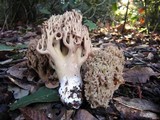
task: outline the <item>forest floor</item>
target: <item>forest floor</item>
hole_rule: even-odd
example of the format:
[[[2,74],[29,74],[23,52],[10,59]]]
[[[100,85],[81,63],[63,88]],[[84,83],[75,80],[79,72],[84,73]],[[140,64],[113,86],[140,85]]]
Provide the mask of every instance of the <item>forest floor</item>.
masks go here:
[[[92,42],[94,47],[98,47],[103,48],[109,43],[113,43],[123,50],[125,58],[125,65],[123,77],[124,77],[125,83],[119,87],[119,89],[115,92],[112,100],[110,100],[109,107],[106,109],[102,108],[92,109],[90,107],[83,105],[80,109],[76,110],[67,110],[60,101],[46,103],[43,101],[34,101],[36,98],[31,98],[32,101],[25,100],[19,105],[11,106],[15,101],[36,91],[39,89],[37,82],[39,79],[34,72],[29,70],[26,64],[27,59],[25,56],[29,42],[32,39],[41,34],[39,27],[28,26],[22,27],[20,26],[13,30],[7,30],[0,33],[0,120],[4,119],[5,120],[49,120],[50,118],[54,120],[66,119],[68,120],[72,118],[75,120],[111,120],[115,119],[122,120],[126,119],[129,120],[135,120],[146,119],[153,120],[160,119],[160,34],[156,33],[144,34],[146,33],[141,33],[135,30],[126,30],[123,35],[118,32],[115,28],[110,31],[109,32],[106,28],[102,28],[97,31],[91,32],[91,36]],[[37,94],[39,97],[42,93],[42,92]],[[29,103],[24,103],[24,101]]]

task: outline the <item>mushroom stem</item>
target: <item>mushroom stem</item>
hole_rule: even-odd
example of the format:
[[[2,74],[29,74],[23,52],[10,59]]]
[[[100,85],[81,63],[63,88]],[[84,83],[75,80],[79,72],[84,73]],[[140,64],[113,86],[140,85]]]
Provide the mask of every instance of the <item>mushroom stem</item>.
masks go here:
[[[60,97],[62,102],[64,103],[69,107],[71,107],[77,109],[79,108],[82,102],[82,80],[80,76],[74,76],[75,75],[68,77],[69,76],[64,76],[64,77],[60,79],[60,86],[59,91]]]
[[[61,101],[69,107],[71,107],[77,109],[79,108],[82,102],[82,81],[80,73],[80,67],[74,56],[71,55],[70,57],[64,59],[63,62],[55,64],[57,69],[56,70],[60,83],[59,93],[60,95]]]

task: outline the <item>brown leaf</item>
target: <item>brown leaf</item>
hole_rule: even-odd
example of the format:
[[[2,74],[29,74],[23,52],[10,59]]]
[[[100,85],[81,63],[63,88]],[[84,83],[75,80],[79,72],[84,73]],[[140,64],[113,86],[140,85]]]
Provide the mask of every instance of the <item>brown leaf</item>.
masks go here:
[[[139,14],[144,14],[145,10],[145,8],[139,8],[138,11]]]
[[[25,107],[26,108],[21,108],[20,110],[22,113],[25,119],[26,120],[50,120],[46,117],[48,116],[43,112],[39,110],[33,108]]]
[[[29,82],[24,82],[23,79],[25,78],[29,78],[31,74],[27,68],[26,61],[22,61],[24,62],[21,62],[9,68],[9,70],[7,72],[8,75],[7,75],[10,80],[11,81],[15,84],[24,89],[30,90],[34,88],[35,86],[32,84],[27,83]]]
[[[0,65],[4,65],[9,63],[13,61],[13,59],[6,59],[8,60],[0,61]]]
[[[64,115],[62,116],[61,120],[71,120],[71,117],[75,111],[76,110],[66,110]]]
[[[7,76],[9,79],[11,81],[15,84],[24,89],[32,91],[33,90],[37,87],[36,86],[32,84],[24,82],[25,81],[21,81],[10,76]]]
[[[145,18],[144,17],[140,17],[139,20],[140,24],[144,24],[145,22]]]
[[[27,39],[31,37],[35,37],[36,35],[36,33],[34,32],[28,32],[22,37],[25,39]]]
[[[126,71],[124,71],[124,76],[123,74],[124,79],[126,82],[137,83],[145,83],[149,80],[150,76],[155,76],[159,75],[155,72],[149,67],[143,67],[137,66],[135,67],[134,67]]]
[[[66,111],[67,111],[65,107],[61,104],[59,103],[40,103],[42,104],[38,104],[34,105],[34,109],[38,110],[45,111],[45,112],[47,116],[50,120],[63,120],[60,118],[62,118],[65,112]],[[66,120],[65,118],[64,120]]]
[[[126,97],[117,97],[112,99],[116,100],[115,101],[115,106],[119,112],[123,113],[123,114],[126,119],[130,119],[131,120],[145,118],[154,120],[155,119],[160,119],[158,116],[158,115],[160,112],[160,106],[144,99],[135,98],[131,99]]]
[[[75,116],[73,120],[97,120],[97,118],[96,118],[91,114],[87,111],[83,109],[82,109],[78,110],[78,111]]]
[[[4,61],[5,60],[9,59],[7,55],[10,53],[13,54],[13,51],[0,51],[0,62]]]
[[[148,101],[144,99],[135,98],[131,99],[127,97],[115,97],[117,98],[113,98],[113,99],[121,104],[122,104],[128,107],[142,111],[151,111],[155,112],[160,113],[160,106],[150,101]]]
[[[22,79],[24,78],[24,73],[26,72],[27,68],[26,61],[19,63],[9,68],[10,69],[6,72],[9,74],[17,78]]]

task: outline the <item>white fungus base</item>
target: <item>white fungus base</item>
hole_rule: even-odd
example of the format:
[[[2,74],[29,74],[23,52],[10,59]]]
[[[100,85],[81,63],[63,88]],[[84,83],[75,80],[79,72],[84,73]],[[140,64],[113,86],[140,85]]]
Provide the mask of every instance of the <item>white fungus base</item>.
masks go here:
[[[60,85],[59,92],[61,100],[63,103],[72,108],[78,109],[80,106],[82,102],[82,79],[80,77],[74,76],[76,77],[63,77],[60,81]]]

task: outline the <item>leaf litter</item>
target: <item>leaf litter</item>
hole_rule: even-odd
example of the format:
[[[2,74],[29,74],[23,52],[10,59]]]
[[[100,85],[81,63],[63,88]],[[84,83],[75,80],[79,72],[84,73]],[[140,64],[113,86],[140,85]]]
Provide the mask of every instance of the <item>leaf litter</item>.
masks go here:
[[[124,71],[124,75],[123,75],[125,82],[126,82],[135,83],[133,84],[138,83],[145,83],[149,81],[151,76],[156,76],[160,75],[160,74],[159,74],[155,72],[149,67],[135,66],[135,67],[130,68],[132,69],[125,69]]]
[[[160,43],[160,34],[152,33],[148,35],[132,30],[127,32],[123,35],[118,32],[119,31],[115,32],[115,28],[109,32],[106,28],[99,29],[101,30],[91,32],[91,36],[94,47],[102,48],[107,47],[108,44],[112,43],[118,45],[122,49],[123,49],[126,61],[124,72],[124,78],[126,82],[125,84],[120,86],[120,87],[115,93],[112,100],[110,102],[110,107],[106,110],[98,108],[96,109],[91,109],[86,100],[79,110],[70,111],[65,108],[59,100],[55,89],[43,88],[44,84],[39,78],[37,74],[27,68],[25,61],[26,61],[25,54],[29,40],[37,36],[36,32],[29,31],[23,32],[24,28],[22,27],[17,30],[11,30],[2,32],[0,35],[1,42],[0,43],[0,86],[0,92],[2,96],[0,96],[0,111],[9,115],[10,113],[10,117],[14,116],[15,112],[8,111],[8,107],[9,105],[11,110],[19,109],[19,115],[13,118],[24,116],[21,118],[26,119],[35,120],[42,119],[42,120],[67,118],[75,120],[79,120],[88,118],[88,120],[105,119],[138,119],[142,118],[153,119],[160,119],[158,115],[160,112],[159,108],[160,100],[160,49],[159,45]],[[28,91],[27,93],[19,92],[12,92],[15,91],[24,91]],[[47,107],[44,109],[40,108],[43,106]],[[34,107],[38,104],[40,107]],[[46,102],[50,102],[49,106]],[[6,97],[2,98],[3,94]],[[16,96],[15,93],[20,95]],[[42,95],[44,99],[41,99]],[[16,100],[18,102],[13,103]],[[6,105],[7,107],[1,107]],[[26,96],[22,98],[22,96]],[[8,103],[12,103],[11,105]]]

